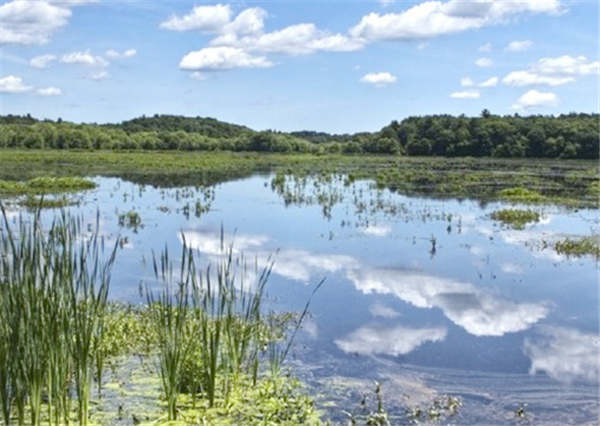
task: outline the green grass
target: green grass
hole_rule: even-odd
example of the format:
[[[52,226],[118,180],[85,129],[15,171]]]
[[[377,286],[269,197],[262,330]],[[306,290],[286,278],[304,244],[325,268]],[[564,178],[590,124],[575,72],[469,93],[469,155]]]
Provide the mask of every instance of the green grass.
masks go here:
[[[490,216],[492,219],[498,221],[515,229],[523,229],[526,224],[538,222],[540,219],[540,213],[530,210],[504,209],[492,213]]]
[[[556,242],[554,246],[557,253],[575,257],[580,257],[589,255],[595,257],[596,259],[600,259],[600,236],[592,236],[576,239],[567,238]]]
[[[246,177],[258,172],[275,172],[283,175],[306,176],[322,176],[337,174],[347,175],[349,180],[370,179],[379,186],[410,195],[467,198],[482,200],[499,200],[522,201],[585,207],[598,207],[598,199],[595,190],[598,180],[598,162],[582,160],[565,160],[470,158],[411,157],[364,155],[347,155],[273,154],[218,152],[164,152],[60,151],[44,150],[34,151],[0,150],[0,179],[23,180],[39,176],[116,176],[139,183],[156,185],[162,187],[186,185],[209,185],[227,180]]]
[[[9,195],[34,195],[49,194],[69,192],[75,192],[95,188],[96,184],[89,180],[79,177],[51,177],[45,176],[33,178],[25,181],[16,181],[0,180],[0,194]]]
[[[528,189],[524,187],[515,187],[513,188],[507,188],[499,191],[499,197],[504,200],[521,202],[528,203],[534,203],[543,201],[544,197],[537,191]]]

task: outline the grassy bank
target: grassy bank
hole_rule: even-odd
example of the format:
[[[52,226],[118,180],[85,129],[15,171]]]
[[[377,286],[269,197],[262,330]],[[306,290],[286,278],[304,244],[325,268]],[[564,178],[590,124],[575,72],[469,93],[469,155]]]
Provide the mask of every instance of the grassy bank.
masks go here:
[[[270,154],[213,152],[208,153],[168,152],[57,151],[45,150],[31,151],[1,150],[0,155],[0,178],[8,181],[23,180],[45,176],[117,176],[139,183],[152,184],[157,186],[204,185],[245,177],[258,172],[273,172],[293,176],[345,174],[349,180],[372,179],[378,186],[403,193],[424,196],[470,198],[482,200],[503,200],[592,207],[598,206],[597,190],[599,183],[597,162],[580,160],[497,159],[487,158],[456,158],[349,155]]]

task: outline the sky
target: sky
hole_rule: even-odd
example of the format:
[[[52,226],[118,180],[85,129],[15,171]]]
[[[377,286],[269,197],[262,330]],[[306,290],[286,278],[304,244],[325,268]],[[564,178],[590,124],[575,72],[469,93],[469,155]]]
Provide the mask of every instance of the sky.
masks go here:
[[[599,12],[596,0],[469,0],[425,1],[377,0],[370,1],[286,0],[228,2],[123,0],[14,0],[0,2],[0,113],[83,122],[118,122],[142,115],[169,114],[212,117],[257,129],[298,130],[306,129],[339,133],[377,130],[392,121],[423,114],[478,115],[485,108],[496,114],[552,114],[599,111]]]

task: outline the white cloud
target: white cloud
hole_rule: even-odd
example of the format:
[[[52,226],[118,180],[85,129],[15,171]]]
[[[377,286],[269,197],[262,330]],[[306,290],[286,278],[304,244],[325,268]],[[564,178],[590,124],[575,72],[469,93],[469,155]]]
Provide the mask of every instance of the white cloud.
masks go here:
[[[360,80],[361,82],[374,85],[378,87],[382,87],[386,85],[395,83],[398,80],[395,76],[388,72],[379,72],[377,73],[368,73],[363,76]]]
[[[522,70],[514,71],[505,76],[502,80],[504,84],[518,87],[532,85],[543,85],[556,86],[574,82],[576,77],[594,74],[600,74],[600,61],[590,61],[584,56],[576,56],[564,55],[557,57],[546,57],[540,59],[526,70]]]
[[[527,338],[524,343],[524,352],[531,360],[530,375],[539,372],[544,372],[556,380],[568,383],[581,380],[597,384],[600,377],[599,371],[600,347],[600,335],[584,333],[574,329],[559,327],[545,327],[540,329],[542,335],[536,339]]]
[[[379,303],[375,303],[369,307],[369,311],[373,317],[389,318],[387,319],[399,317],[400,313],[393,309],[385,305]]]
[[[516,103],[512,105],[512,108],[519,110],[532,108],[545,107],[550,107],[558,105],[558,98],[555,93],[549,92],[542,92],[535,90],[530,90],[524,94],[518,99]]]
[[[90,74],[89,78],[93,80],[103,80],[108,78],[109,77],[109,73],[108,72],[104,70],[101,70]]]
[[[266,57],[252,55],[239,48],[233,47],[222,46],[220,47],[209,47],[196,51],[190,52],[184,56],[180,62],[179,67],[185,70],[194,70],[207,71],[224,70],[236,68],[260,68],[269,67],[273,65]]]
[[[505,48],[506,51],[513,52],[522,52],[528,50],[533,44],[533,42],[529,40],[523,40],[521,41],[513,41],[508,44]]]
[[[450,94],[450,97],[458,99],[476,99],[480,97],[480,93],[478,91],[474,90],[468,90],[466,91],[462,91],[454,92]]]
[[[27,92],[33,88],[24,84],[22,79],[23,78],[11,75],[9,75],[4,77],[0,77],[0,93],[18,93]]]
[[[460,82],[461,86],[466,87],[470,87],[474,85],[474,84],[473,80],[469,77],[463,77]]]
[[[52,34],[68,23],[71,12],[68,8],[56,6],[44,1],[15,0],[0,5],[0,43],[29,44],[43,44],[48,42]]]
[[[523,274],[523,268],[517,264],[509,262],[506,262],[501,265],[501,269],[504,273],[508,274],[512,274],[519,275]]]
[[[469,333],[478,336],[499,336],[525,330],[547,315],[548,309],[545,304],[535,303],[517,303],[494,295],[471,284],[409,271],[363,267],[347,271],[346,275],[354,284],[357,289],[367,294],[374,293],[392,295],[419,308],[440,308],[449,320],[462,327]]]
[[[461,0],[452,0],[447,2],[435,1],[428,1],[415,5],[400,13],[391,13],[385,14],[371,13],[363,17],[360,22],[349,31],[352,36],[370,41],[379,40],[405,40],[427,38],[474,29],[503,22],[514,16],[525,13],[539,13],[556,14],[561,11],[561,5],[559,0],[524,0],[517,2],[505,2],[486,0],[471,2],[465,2]]]
[[[441,341],[445,339],[447,332],[445,328],[429,328],[417,329],[400,326],[388,329],[382,328],[365,326],[354,331],[344,338],[335,340],[335,344],[343,351],[349,353],[358,353],[364,355],[373,355],[380,354],[396,356],[407,354],[424,343]]]
[[[391,233],[392,229],[389,225],[369,225],[366,227],[361,229],[361,232],[366,235],[379,237],[383,237],[388,235]]]
[[[493,65],[493,61],[489,58],[480,58],[475,61],[475,65],[476,65],[479,67],[489,67]]]
[[[524,70],[522,71],[514,71],[505,76],[502,81],[506,85],[520,87],[532,85],[543,85],[556,86],[570,83],[575,81],[574,77],[563,76],[544,75],[529,71]]]
[[[544,74],[568,75],[573,76],[580,75],[580,76],[600,73],[600,61],[591,62],[584,56],[573,57],[569,55],[565,55],[558,57],[551,57],[541,58],[533,69]]]
[[[83,51],[73,52],[63,55],[59,60],[64,63],[103,67],[110,65],[105,59],[100,56],[96,56],[91,54],[89,50]]]
[[[396,2],[394,1],[396,0],[378,0],[378,2],[382,7],[386,7]]]
[[[294,55],[309,54],[318,51],[354,51],[363,47],[363,43],[340,34],[331,34],[321,30],[311,23],[302,23],[288,26],[282,29],[267,33],[263,33],[240,37],[234,33],[227,33],[211,41],[211,45],[218,46],[230,46],[242,48],[248,51],[256,51],[266,53],[280,53]]]
[[[128,49],[122,52],[119,52],[113,49],[110,49],[105,52],[105,55],[109,58],[114,59],[118,59],[129,58],[135,56],[137,52],[136,49]]]
[[[498,77],[494,76],[482,82],[477,86],[482,87],[495,87],[498,83],[499,80]]]
[[[492,44],[488,42],[482,45],[478,48],[478,51],[487,53],[491,52],[492,48]]]
[[[248,8],[239,13],[233,21],[224,26],[223,32],[228,34],[243,35],[241,36],[261,33],[264,28],[264,21],[268,14],[264,9],[256,7],[257,8]]]
[[[54,61],[58,59],[57,58],[56,55],[50,54],[46,54],[44,55],[36,56],[29,61],[30,66],[34,67],[35,68],[46,68],[49,64],[49,63]]]
[[[209,6],[195,6],[190,13],[181,17],[174,15],[160,24],[160,28],[176,31],[185,31],[194,30],[211,33],[217,32],[229,22],[232,14],[231,6],[227,5],[218,4]]]
[[[38,89],[37,92],[39,95],[46,96],[57,96],[62,94],[62,92],[60,88],[52,87],[48,87],[46,88]]]

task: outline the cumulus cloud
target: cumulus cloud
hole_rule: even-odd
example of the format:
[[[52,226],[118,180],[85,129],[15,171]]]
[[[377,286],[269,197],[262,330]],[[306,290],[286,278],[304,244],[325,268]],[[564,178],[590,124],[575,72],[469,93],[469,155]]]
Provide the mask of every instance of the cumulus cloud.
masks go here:
[[[369,311],[373,317],[389,318],[387,319],[399,317],[400,313],[393,309],[385,305],[379,303],[375,303],[369,307]]]
[[[445,328],[425,328],[419,329],[400,326],[388,329],[384,328],[364,326],[358,329],[341,339],[337,339],[333,342],[343,351],[349,353],[358,353],[364,355],[374,355],[379,354],[396,356],[407,354],[426,342],[435,342],[444,340],[446,336],[447,332]]]
[[[383,237],[388,235],[391,233],[392,229],[389,225],[373,225],[371,224],[366,227],[361,229],[361,232],[366,235],[379,237]]]
[[[518,110],[543,107],[552,107],[558,105],[558,98],[555,93],[549,92],[543,92],[535,90],[529,90],[518,99],[516,103],[512,105],[512,108]]]
[[[248,51],[255,51],[265,53],[280,53],[292,55],[308,54],[318,51],[350,51],[357,50],[363,47],[363,43],[359,40],[355,40],[341,34],[331,34],[317,28],[312,22],[292,25],[275,31],[264,33],[258,32],[254,34],[240,37],[238,33],[228,32],[210,42],[212,46],[232,46],[242,48]]]
[[[546,75],[535,73],[537,72],[522,70],[524,71],[514,71],[505,76],[502,81],[506,85],[520,87],[532,85],[540,85],[557,86],[573,82],[576,80],[572,77],[566,76]]]
[[[480,83],[479,86],[480,87],[486,88],[487,87],[495,87],[498,83],[499,80],[498,77],[494,76]]]
[[[469,77],[463,77],[460,82],[461,86],[466,87],[470,87],[474,85],[474,84],[473,80]]]
[[[591,62],[584,56],[579,56],[575,57],[568,55],[564,55],[559,57],[548,57],[540,59],[534,68],[541,73],[546,74],[571,75],[581,75],[600,74],[600,61]]]
[[[452,0],[447,2],[435,1],[428,1],[413,6],[402,12],[385,14],[371,13],[363,17],[358,24],[350,29],[350,34],[354,37],[371,41],[378,40],[404,40],[428,38],[474,29],[503,22],[510,18],[522,13],[538,13],[555,14],[560,13],[561,9],[560,1],[556,0],[541,1],[537,0],[524,0],[517,2],[502,2],[487,0],[472,2],[466,2],[459,0]]]
[[[539,372],[544,372],[556,380],[568,383],[576,381],[585,381],[597,384],[600,377],[599,371],[600,347],[600,337],[596,334],[584,333],[575,329],[560,327],[544,327],[540,329],[541,335],[537,338],[527,338],[524,343],[524,352],[531,360],[530,375]]]
[[[41,69],[43,68],[47,68],[49,64],[57,59],[56,55],[50,54],[46,54],[44,55],[36,56],[29,61],[30,66]]]
[[[398,80],[395,76],[388,72],[380,72],[376,73],[367,73],[359,80],[364,83],[371,84],[378,87],[383,87],[383,86],[395,83]]]
[[[514,71],[505,76],[502,80],[504,84],[518,87],[532,85],[541,85],[556,86],[574,82],[577,77],[595,74],[600,74],[600,61],[590,61],[584,56],[577,56],[563,55],[558,57],[548,57],[542,58],[526,70],[522,70]]]
[[[376,269],[364,267],[359,269],[353,269],[347,272],[347,276],[354,284],[357,289],[365,293],[389,294],[420,308],[437,308],[442,310],[446,317],[471,334],[478,336],[501,336],[505,334],[525,330],[547,315],[548,309],[544,304],[534,303],[517,303],[491,294],[471,284],[409,271],[386,269]]]
[[[195,6],[190,13],[181,17],[174,15],[160,24],[160,28],[176,31],[186,31],[195,30],[203,32],[216,32],[229,22],[232,14],[231,6],[227,5],[218,4],[209,6]]]
[[[478,336],[501,336],[505,334],[525,330],[547,315],[549,310],[544,303],[515,302],[494,294],[473,284],[411,271],[369,267],[352,256],[338,254],[316,253],[298,249],[282,249],[275,253],[266,249],[267,237],[259,235],[235,235],[233,246],[238,253],[244,252],[247,259],[253,259],[260,268],[268,266],[274,260],[273,273],[295,281],[308,282],[322,276],[337,273],[343,274],[358,290],[366,294],[373,293],[394,296],[419,308],[429,309],[434,308],[440,309],[448,319],[472,334]],[[218,259],[222,255],[220,234],[215,232],[185,231],[180,238],[185,240],[190,247],[198,250],[212,260]],[[372,307],[371,311],[373,315],[391,317],[396,312],[388,308]],[[225,243],[229,243],[234,237],[225,235]],[[348,343],[352,339],[342,339]]]
[[[62,27],[66,25],[71,15],[71,11],[67,8],[51,4],[45,1],[14,0],[6,3],[0,6],[0,43],[29,44],[43,44],[48,42],[52,34]]]
[[[351,256],[331,254],[315,254],[305,250],[293,249],[280,250],[275,253],[264,249],[264,245],[269,239],[265,236],[259,235],[239,234],[234,236],[225,234],[224,241],[228,244],[232,244],[234,254],[246,253],[256,260],[258,266],[262,268],[269,266],[271,261],[275,260],[273,272],[286,278],[298,281],[307,282],[316,274],[333,273],[358,266],[358,262]],[[202,253],[216,258],[223,255],[220,234],[212,232],[184,231],[180,237],[186,241],[188,246],[198,250]]]
[[[460,91],[454,92],[450,94],[450,97],[458,99],[476,99],[480,97],[480,93],[478,91],[474,90],[468,90],[466,91]]]
[[[493,65],[493,61],[489,58],[487,58],[483,57],[485,58],[480,58],[475,61],[475,65],[476,65],[479,67],[489,67]]]
[[[508,44],[505,48],[506,51],[513,52],[522,52],[528,50],[533,44],[533,42],[529,40],[523,40],[521,41],[513,41]]]
[[[60,88],[52,87],[48,87],[46,88],[42,88],[37,90],[37,94],[44,96],[58,96],[62,94],[62,92]]]
[[[208,47],[197,51],[193,51],[184,56],[180,62],[179,67],[185,70],[194,70],[207,71],[226,70],[236,68],[262,68],[269,67],[273,65],[265,56],[255,56],[239,48],[233,47],[221,46],[219,47]]]
[[[78,64],[90,66],[104,67],[109,65],[108,61],[100,56],[93,55],[89,50],[81,51],[73,52],[63,55],[60,59],[61,62],[71,64]]]
[[[32,86],[25,85],[21,77],[19,77],[12,75],[8,75],[4,77],[0,77],[0,93],[12,93],[10,94],[26,92],[32,89]]]
[[[111,59],[117,59],[130,58],[136,55],[137,52],[136,49],[129,49],[122,51],[124,52],[119,52],[113,49],[110,49],[105,52],[106,57],[110,58]]]

